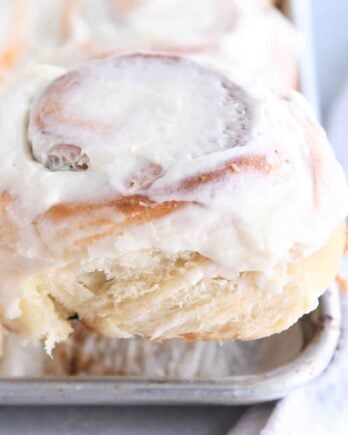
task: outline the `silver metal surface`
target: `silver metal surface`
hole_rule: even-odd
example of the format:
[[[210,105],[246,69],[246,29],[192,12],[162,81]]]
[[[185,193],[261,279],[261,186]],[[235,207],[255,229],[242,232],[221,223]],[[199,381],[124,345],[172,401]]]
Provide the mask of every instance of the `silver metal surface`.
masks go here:
[[[327,291],[320,301],[318,309],[313,313],[300,320],[305,335],[308,341],[299,357],[278,369],[259,375],[230,376],[216,380],[180,380],[152,379],[128,377],[120,377],[31,379],[25,378],[0,380],[0,404],[92,404],[96,405],[107,404],[127,405],[132,404],[227,404],[236,405],[258,403],[283,397],[312,380],[326,368],[332,357],[338,341],[340,324],[340,309],[338,292],[336,288]]]
[[[332,358],[339,339],[340,319],[340,306],[338,290],[333,286],[320,300],[318,310],[300,320],[305,343],[302,351],[298,357],[277,369],[255,375],[235,375],[222,378],[205,380],[196,379],[184,380],[152,379],[147,378],[114,376],[93,378],[6,378],[0,379],[0,405],[27,404],[90,404],[94,405],[111,404],[125,405],[134,404],[218,404],[235,405],[250,404],[278,399],[285,396],[297,388],[305,385],[324,371]],[[307,46],[300,67],[300,78],[303,91],[317,108],[316,89],[310,50]],[[294,0],[291,5],[292,16],[301,31],[309,37],[310,29],[309,0]]]

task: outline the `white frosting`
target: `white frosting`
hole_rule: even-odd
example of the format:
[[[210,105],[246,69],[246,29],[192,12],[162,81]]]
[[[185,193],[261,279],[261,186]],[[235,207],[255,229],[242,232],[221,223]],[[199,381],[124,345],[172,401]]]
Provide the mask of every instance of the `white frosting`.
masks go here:
[[[48,124],[46,139],[34,125],[43,90],[64,72],[59,69],[41,66],[29,71],[13,84],[0,101],[0,190],[9,192],[14,199],[8,210],[10,218],[19,228],[20,234],[14,257],[3,254],[0,301],[5,301],[10,314],[16,310],[8,301],[9,293],[7,272],[21,282],[48,265],[58,266],[57,258],[42,257],[42,249],[30,225],[33,220],[54,205],[64,202],[98,201],[133,194],[143,194],[155,202],[172,201],[187,201],[188,205],[160,219],[129,228],[121,235],[91,244],[89,248],[90,259],[121,255],[143,248],[158,248],[166,252],[195,251],[213,260],[226,276],[245,271],[262,271],[263,284],[268,281],[271,290],[280,291],[286,278],[285,263],[310,254],[325,245],[337,224],[344,219],[347,211],[347,193],[344,173],[337,162],[322,130],[317,126],[307,105],[302,97],[293,92],[284,100],[261,88],[249,86],[246,98],[252,121],[248,142],[240,146],[229,146],[225,123],[234,120],[235,107],[226,101],[225,89],[219,81],[220,74],[193,66],[189,61],[169,62],[151,58],[146,61],[141,57],[122,64],[112,59],[93,63],[80,70],[78,85],[69,93],[59,91],[62,120]],[[50,171],[45,166],[45,156],[55,140],[79,145],[89,158],[89,169],[85,171]],[[230,161],[241,161],[222,178],[191,189],[180,189],[181,182],[215,170]],[[128,185],[126,180],[154,163],[162,167],[151,186]],[[271,170],[264,172],[251,166],[243,167],[243,161],[261,155]],[[320,170],[317,180],[313,182],[313,146],[318,155]],[[31,138],[34,153],[42,162],[33,159],[28,133]],[[305,133],[304,125],[315,132],[311,136]],[[21,270],[20,275],[14,274],[12,270]],[[28,116],[32,116],[28,132]],[[123,218],[115,213],[115,220]],[[64,265],[64,255],[59,261]]]
[[[14,70],[20,70],[38,62],[45,62],[60,65],[76,65],[87,57],[79,52],[82,46],[87,40],[89,33],[85,23],[79,12],[79,4],[73,0],[0,0],[0,86],[3,81],[8,79],[8,75]]]
[[[116,51],[140,49],[151,49],[175,51],[207,57],[222,63],[243,75],[261,75],[268,84],[278,88],[288,84],[279,68],[286,70],[286,57],[295,58],[299,45],[298,37],[288,22],[273,8],[262,5],[256,0],[178,0],[115,0],[25,0],[9,2],[5,0],[0,0],[0,37],[0,69],[1,73],[1,55],[13,46],[17,46],[17,58],[12,67],[18,68],[38,61],[71,67],[79,64],[85,59]],[[295,65],[289,65],[290,70]]]
[[[113,9],[108,0],[96,2],[89,0],[81,6],[81,16],[85,21],[90,33],[90,41],[97,51],[102,50],[158,49],[182,52],[195,56],[203,56],[222,63],[227,67],[242,76],[261,76],[264,82],[278,90],[289,85],[287,77],[291,76],[295,61],[301,45],[300,38],[289,22],[273,7],[262,5],[259,1],[253,0],[178,0],[145,0],[125,2],[121,0],[113,2]],[[129,7],[120,7],[125,3],[129,3]]]
[[[295,67],[291,62],[295,63],[301,50],[302,42],[300,36],[289,21],[277,10],[273,7],[262,7],[254,1],[235,0],[239,13],[239,18],[236,22],[236,26],[233,32],[225,33],[219,42],[218,57],[231,67],[236,69],[241,76],[250,78],[259,77],[263,82],[277,90],[289,85],[281,75],[289,76],[289,71]]]
[[[222,34],[233,29],[236,19],[237,11],[233,1],[227,0],[192,0],[188,2],[184,0],[180,0],[173,2],[170,0],[156,0],[148,1],[144,1],[136,2],[118,19],[122,20],[128,31],[140,35],[141,39],[154,41],[169,46],[183,46],[211,44]]]
[[[66,88],[75,80],[83,83],[83,94],[79,86],[65,92],[59,88],[54,97],[64,112],[64,116],[59,119],[53,115],[45,124],[45,132],[41,132],[34,119],[38,111],[44,111],[46,107],[41,101],[33,107],[29,132],[29,139],[33,145],[34,156],[45,165],[50,148],[60,142],[80,146],[89,158],[89,170],[95,172],[106,173],[113,187],[122,193],[129,194],[129,189],[125,190],[123,181],[145,168],[146,164],[160,166],[165,173],[179,162],[182,165],[198,158],[207,159],[213,153],[226,150],[238,144],[239,118],[239,112],[245,110],[242,104],[228,98],[228,91],[221,83],[221,76],[215,73],[211,74],[194,67],[189,63],[170,60],[166,62],[150,59],[144,64],[143,58],[136,58],[121,65],[116,65],[112,62],[96,62],[82,69],[78,76],[73,76],[67,81]]]

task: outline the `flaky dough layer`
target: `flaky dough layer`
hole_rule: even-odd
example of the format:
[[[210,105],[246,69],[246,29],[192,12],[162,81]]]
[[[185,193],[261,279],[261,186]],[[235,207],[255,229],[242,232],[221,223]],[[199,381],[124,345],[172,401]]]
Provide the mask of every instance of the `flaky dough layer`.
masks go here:
[[[183,57],[150,53],[134,53],[97,61],[67,73],[56,68],[38,67],[26,73],[4,95],[0,102],[1,157],[0,162],[0,304],[4,326],[45,340],[49,349],[71,332],[69,319],[78,317],[87,326],[106,335],[123,338],[141,336],[154,340],[180,337],[191,340],[253,339],[281,331],[315,306],[318,298],[336,273],[344,242],[344,220],[347,209],[347,192],[344,174],[336,160],[325,136],[302,97],[291,91],[281,97],[257,85],[245,84],[225,72]]]

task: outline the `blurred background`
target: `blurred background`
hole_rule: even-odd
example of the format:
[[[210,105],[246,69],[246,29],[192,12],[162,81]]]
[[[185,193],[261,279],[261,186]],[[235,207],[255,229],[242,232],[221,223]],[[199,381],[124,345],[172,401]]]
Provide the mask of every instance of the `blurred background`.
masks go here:
[[[348,1],[344,0],[311,0],[313,19],[313,32],[314,50],[320,100],[320,104],[324,122],[327,123],[331,107],[341,91],[346,79],[348,79],[348,30],[347,26],[348,8]]]
[[[346,174],[348,171],[348,156],[347,147],[348,127],[346,120],[348,116],[348,33],[347,28],[348,6],[348,2],[344,0],[334,0],[330,2],[323,0],[311,0],[313,32],[313,42],[315,61],[315,71],[317,78],[317,84],[322,122],[328,132],[330,140],[334,148],[338,158],[344,167]]]

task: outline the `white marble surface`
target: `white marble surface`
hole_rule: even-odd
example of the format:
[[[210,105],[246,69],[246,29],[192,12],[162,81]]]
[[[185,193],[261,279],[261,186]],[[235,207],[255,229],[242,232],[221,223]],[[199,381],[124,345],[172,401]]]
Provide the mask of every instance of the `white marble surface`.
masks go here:
[[[66,435],[113,434],[145,435],[150,434],[172,435],[176,434],[185,435],[205,434],[218,435],[225,435],[245,409],[243,408],[213,407],[102,407],[1,407],[0,412],[0,432],[7,435],[40,434],[51,435],[62,434]],[[324,120],[331,104],[341,88],[348,73],[348,31],[347,27],[348,17],[348,0],[312,0],[314,15],[314,24],[318,77]]]

